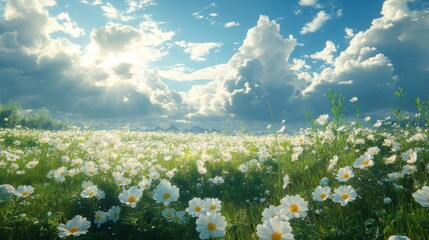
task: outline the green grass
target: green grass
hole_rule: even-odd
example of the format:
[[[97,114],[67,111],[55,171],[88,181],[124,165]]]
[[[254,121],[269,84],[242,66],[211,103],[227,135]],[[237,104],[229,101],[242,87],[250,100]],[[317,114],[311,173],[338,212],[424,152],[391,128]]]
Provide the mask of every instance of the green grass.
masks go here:
[[[14,198],[0,202],[0,239],[58,239],[57,226],[80,214],[92,222],[89,231],[80,239],[199,239],[195,219],[187,215],[188,221],[185,225],[166,221],[161,212],[166,206],[156,203],[152,198],[154,189],[163,178],[179,188],[180,198],[168,206],[182,212],[188,207],[188,202],[195,197],[204,198],[217,198],[222,201],[221,215],[226,218],[227,224],[225,239],[258,239],[256,228],[258,224],[262,224],[262,211],[270,205],[280,206],[280,200],[287,195],[299,195],[309,203],[308,217],[290,220],[295,239],[386,239],[392,235],[405,235],[413,239],[429,239],[429,211],[414,200],[412,194],[429,183],[427,166],[429,162],[427,128],[387,126],[375,129],[346,127],[344,131],[338,132],[332,124],[322,129],[307,129],[302,131],[306,138],[306,143],[302,145],[303,151],[296,161],[292,161],[294,135],[272,134],[254,136],[245,134],[234,136],[223,134],[200,134],[147,133],[127,131],[86,131],[74,130],[53,132],[40,130],[16,129],[0,129],[0,184],[10,184],[16,188],[21,185],[31,185],[36,190],[27,198]],[[351,185],[358,192],[358,198],[344,206],[329,199],[323,202],[312,200],[312,193],[323,177],[327,177],[332,190],[341,185]],[[98,167],[101,162],[107,162],[110,167],[107,171],[98,170],[98,174],[90,177],[81,172],[72,177],[66,174],[64,183],[47,177],[49,171],[65,166],[67,170],[83,167],[72,165],[73,159],[83,159],[83,165],[91,162]],[[340,183],[334,178],[338,168],[349,166],[370,147],[377,147],[381,150],[374,158],[374,166],[364,170],[353,168],[355,176],[346,183]],[[159,172],[159,179],[154,179],[150,188],[144,190],[143,195],[135,209],[119,202],[118,195],[125,189],[137,185],[143,177],[148,178],[153,171]],[[417,171],[392,181],[387,178],[389,173],[400,172],[405,164],[400,155],[410,149],[418,149],[418,160],[413,164]],[[113,206],[121,206],[120,220],[116,223],[108,221],[97,228],[93,221],[96,210],[108,211]],[[105,192],[105,199],[85,199],[81,197],[81,182],[89,180]],[[119,172],[132,181],[127,187],[116,185],[113,172]],[[386,138],[391,138],[399,144],[398,150],[392,153],[392,147],[383,145]],[[134,173],[126,171],[123,163],[135,160],[138,164]],[[327,170],[330,160],[335,154],[339,157],[338,163],[332,171]],[[386,165],[383,159],[395,154],[398,158],[394,164]],[[220,175],[224,180],[224,184],[214,185],[208,180]],[[286,189],[282,188],[284,174],[289,174],[290,183]],[[197,165],[202,159],[207,173],[200,174]],[[27,169],[25,164],[36,159],[39,163],[33,168]],[[409,141],[417,133],[426,137],[422,140]],[[61,156],[68,156],[72,161],[62,163]],[[365,144],[354,143],[353,139],[365,139]],[[382,201],[388,196],[393,201],[388,205]],[[238,169],[244,164],[248,169],[245,173]],[[267,159],[258,157],[267,151]],[[173,177],[166,174],[173,169]],[[322,211],[319,215],[315,210]]]

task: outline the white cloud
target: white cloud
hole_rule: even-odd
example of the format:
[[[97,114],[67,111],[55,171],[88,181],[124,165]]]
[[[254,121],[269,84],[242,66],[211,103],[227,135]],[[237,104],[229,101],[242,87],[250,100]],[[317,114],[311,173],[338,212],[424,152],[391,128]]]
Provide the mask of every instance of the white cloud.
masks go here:
[[[299,80],[292,69],[293,65],[288,62],[291,53],[297,44],[292,35],[285,39],[280,34],[279,25],[274,21],[270,21],[267,16],[260,16],[257,26],[249,29],[246,37],[238,51],[228,62],[228,71],[211,82],[206,85],[194,86],[185,97],[185,102],[197,110],[195,113],[189,114],[189,117],[208,116],[222,116],[227,117],[234,116],[239,119],[248,118],[265,118],[269,116],[268,105],[269,97],[276,116],[285,110],[280,107],[292,100],[306,84],[304,80]]]
[[[230,28],[233,27],[240,26],[240,23],[233,21],[229,22],[228,22],[224,24],[225,29],[226,28]]]
[[[334,63],[333,59],[334,59],[333,53],[338,51],[337,50],[335,44],[331,41],[327,40],[329,41],[326,41],[326,45],[324,49],[321,51],[310,55],[311,58],[314,59],[322,60],[327,63],[329,64],[333,64]]]
[[[127,0],[128,8],[126,11],[126,13],[133,13],[139,10],[141,10],[147,7],[147,6],[156,5],[155,1],[153,0]]]
[[[408,1],[398,0],[388,0],[383,3],[382,17],[373,20],[370,28],[354,35],[347,49],[341,52],[334,62],[332,67],[325,68],[320,74],[315,74],[311,85],[303,91],[315,101],[318,96],[328,88],[344,93],[346,97],[358,96],[361,104],[369,111],[381,111],[388,108],[395,103],[395,98],[392,93],[400,86],[408,91],[407,97],[411,99],[425,95],[425,89],[429,89],[427,78],[429,71],[429,46],[425,43],[429,42],[429,33],[421,30],[429,27],[429,22],[424,20],[429,16],[429,12],[423,10],[419,11],[411,11],[407,5]],[[412,108],[411,103],[404,107]]]
[[[110,3],[109,2],[104,5],[101,6],[104,16],[106,16],[108,19],[125,21],[129,21],[135,18],[134,16],[128,15],[125,14],[116,8]]]
[[[312,21],[308,23],[302,28],[300,33],[302,34],[311,33],[316,31],[320,29],[325,23],[327,21],[332,18],[331,17],[331,16],[325,12],[323,11],[319,11],[316,16]]]
[[[190,55],[191,60],[196,61],[204,61],[206,60],[206,56],[209,54],[212,49],[219,49],[223,44],[219,42],[213,42],[199,43],[180,41],[176,41],[175,44],[180,47],[184,49],[184,52]]]
[[[81,2],[85,4],[96,5],[101,5],[102,3],[102,1],[100,0],[90,0],[92,1],[85,0],[81,0]]]
[[[317,0],[300,0],[299,3],[299,5],[304,6],[316,6],[317,2]]]
[[[345,28],[346,37],[344,38],[348,39],[353,37],[354,35],[353,29],[349,28]]]
[[[217,17],[218,15],[218,13],[210,13],[209,16],[212,17]]]
[[[58,29],[59,30],[63,31],[63,32],[68,34],[76,38],[84,35],[85,33],[84,29],[79,27],[76,22],[71,20],[69,14],[65,12],[61,12],[56,18],[59,24]]]
[[[174,119],[176,114],[183,110],[182,99],[178,93],[170,90],[160,81],[157,71],[150,68],[149,64],[160,59],[167,54],[165,41],[170,41],[175,32],[161,30],[160,25],[147,17],[137,28],[117,23],[110,23],[98,29],[92,29],[90,37],[90,43],[85,47],[74,44],[64,37],[54,37],[50,34],[55,31],[63,31],[76,36],[81,33],[69,15],[63,14],[54,17],[49,15],[49,7],[53,6],[55,2],[30,0],[8,1],[5,10],[7,20],[0,20],[0,102],[11,98],[20,100],[23,105],[30,108],[46,107],[52,110],[81,114],[86,117],[103,117],[148,116],[167,115]],[[127,106],[123,105],[124,95],[128,98]]]

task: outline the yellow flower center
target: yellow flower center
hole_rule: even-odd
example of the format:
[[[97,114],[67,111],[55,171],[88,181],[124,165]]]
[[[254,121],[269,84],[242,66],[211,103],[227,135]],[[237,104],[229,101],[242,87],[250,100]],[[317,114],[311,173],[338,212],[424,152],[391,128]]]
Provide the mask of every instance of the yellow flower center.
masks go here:
[[[95,192],[93,191],[89,192],[88,195],[89,197],[93,197],[95,194]]]
[[[280,232],[274,232],[273,234],[272,232],[271,239],[272,240],[281,240],[282,236],[282,233]]]
[[[169,193],[165,193],[163,196],[163,199],[166,200],[170,198],[170,194]]]
[[[289,206],[291,212],[296,213],[299,211],[299,206],[296,204],[291,204],[290,207]]]
[[[320,199],[321,198],[323,199],[327,197],[327,194],[325,193],[321,193],[320,195]]]
[[[166,214],[166,218],[169,218],[167,219],[171,218],[172,214],[171,213],[167,213],[169,214]]]
[[[99,222],[101,220],[101,216],[99,215],[97,215],[96,218]]]
[[[136,201],[136,197],[134,196],[129,196],[128,198],[128,202],[133,203],[137,202]]]
[[[348,179],[350,175],[348,174],[350,173],[344,173],[343,176],[344,179]]]
[[[210,231],[214,231],[216,228],[216,224],[212,222],[211,222],[207,224],[207,229]]]
[[[72,228],[68,231],[72,234],[78,231],[78,228],[76,227],[74,227]]]
[[[216,210],[216,205],[211,205],[210,208],[211,212],[212,211]]]
[[[361,165],[363,166],[367,166],[369,164],[369,160],[364,160]]]
[[[349,196],[347,193],[343,193],[342,196],[343,199],[346,200],[350,197]]]
[[[23,197],[27,197],[29,194],[30,193],[26,191],[22,193],[21,196]]]
[[[60,171],[60,176],[64,176],[65,174],[65,172],[63,170],[61,173]]]
[[[92,171],[91,169],[89,172],[90,175],[93,175],[94,173],[93,169]]]
[[[201,207],[197,205],[196,207],[195,205],[195,211],[198,212],[199,212],[203,209]]]

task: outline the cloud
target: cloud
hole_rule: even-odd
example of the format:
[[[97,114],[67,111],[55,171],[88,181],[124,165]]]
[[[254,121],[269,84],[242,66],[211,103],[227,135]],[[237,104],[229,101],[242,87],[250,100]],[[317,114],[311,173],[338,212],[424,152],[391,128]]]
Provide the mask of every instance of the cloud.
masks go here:
[[[202,117],[215,116],[238,120],[267,120],[271,118],[270,111],[270,105],[275,117],[289,110],[285,108],[307,83],[297,78],[292,69],[293,65],[288,60],[297,43],[293,36],[285,39],[280,35],[279,25],[274,21],[270,21],[267,16],[260,16],[257,25],[249,30],[246,37],[238,51],[228,62],[228,71],[221,76],[206,85],[194,86],[184,100],[197,111],[188,115],[192,119],[197,119]]]
[[[228,22],[224,24],[225,29],[226,28],[230,28],[233,27],[240,26],[240,23],[233,21],[229,22]]]
[[[90,0],[92,1],[85,0],[81,0],[81,2],[85,4],[96,5],[101,5],[102,3],[102,1],[100,0]]]
[[[299,3],[299,5],[304,6],[309,6],[318,7],[319,5],[317,4],[317,0],[300,0]]]
[[[61,31],[70,35],[71,36],[76,38],[84,35],[85,33],[84,29],[79,27],[76,22],[72,21],[70,18],[69,14],[65,12],[61,12],[56,18],[59,24],[57,30]]]
[[[191,60],[196,61],[204,61],[206,60],[206,56],[209,54],[212,49],[219,49],[223,44],[219,42],[213,42],[199,43],[180,41],[176,41],[175,44],[180,47],[183,48],[185,53],[189,55],[190,55]]]
[[[332,18],[331,17],[331,16],[325,12],[323,11],[319,11],[316,16],[312,21],[308,23],[301,29],[300,33],[303,34],[315,32],[319,30],[325,23],[327,21]]]
[[[333,59],[334,59],[333,53],[338,51],[337,50],[335,44],[331,41],[326,41],[326,45],[324,49],[322,51],[314,53],[315,54],[310,55],[311,58],[314,59],[322,60],[327,63],[329,64],[333,64],[334,63]]]
[[[345,28],[346,37],[344,38],[348,39],[352,38],[355,34],[354,35],[353,29],[349,28]]]
[[[128,15],[114,7],[111,3],[107,3],[101,6],[104,16],[105,16],[109,19],[114,20],[129,21],[134,19],[136,17],[129,15]]]
[[[424,89],[429,89],[429,84],[427,80],[429,75],[429,46],[425,43],[429,42],[429,33],[421,30],[429,27],[429,23],[425,20],[429,15],[427,11],[410,10],[406,1],[398,0],[389,0],[384,2],[381,13],[381,17],[373,20],[370,29],[355,34],[346,50],[342,51],[334,61],[333,66],[326,68],[319,74],[315,74],[311,85],[304,91],[310,102],[315,101],[329,88],[345,94],[346,98],[354,96],[359,97],[359,102],[364,106],[366,111],[383,111],[394,105],[403,105],[404,108],[412,111],[413,107],[410,101],[406,103],[399,102],[392,93],[399,87],[404,88],[408,93],[407,99],[413,100],[417,97],[422,97],[427,94]],[[350,83],[345,85],[340,83]]]
[[[143,117],[150,120],[164,116],[170,116],[172,120],[183,114],[186,108],[182,103],[182,97],[177,93],[168,89],[160,80],[157,71],[148,67],[148,63],[156,61],[166,54],[163,49],[165,41],[170,41],[174,33],[163,31],[158,24],[148,19],[142,22],[137,28],[116,23],[110,23],[98,29],[91,30],[90,43],[84,48],[70,42],[67,38],[61,37],[52,38],[51,33],[58,30],[71,31],[59,27],[68,22],[74,22],[68,15],[50,16],[48,9],[56,2],[44,1],[9,1],[5,8],[5,19],[0,21],[0,101],[4,102],[10,99],[18,99],[25,108],[38,108],[45,107],[51,110],[74,115],[84,118],[130,118]],[[128,101],[124,102],[125,96]]]
[[[128,4],[128,8],[126,11],[126,13],[133,13],[137,11],[141,10],[147,7],[147,6],[156,5],[155,1],[153,0],[127,0],[126,3]]]

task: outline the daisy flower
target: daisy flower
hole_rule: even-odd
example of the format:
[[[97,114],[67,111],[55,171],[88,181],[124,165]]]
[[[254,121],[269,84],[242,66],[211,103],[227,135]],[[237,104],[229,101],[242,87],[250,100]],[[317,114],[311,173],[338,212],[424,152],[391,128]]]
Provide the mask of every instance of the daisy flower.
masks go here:
[[[389,237],[388,240],[409,240],[411,239],[406,236],[397,235],[393,235]]]
[[[152,180],[144,177],[138,184],[139,187],[144,190],[150,187]]]
[[[121,208],[118,206],[113,206],[108,210],[107,215],[107,219],[110,220],[111,220],[116,223],[119,219]]]
[[[175,209],[171,208],[165,208],[161,213],[169,222],[172,221],[172,217],[173,217],[176,211]]]
[[[227,225],[225,218],[219,213],[212,213],[208,212],[210,213],[198,215],[200,216],[199,217],[196,221],[196,226],[197,224],[196,230],[200,233],[199,235],[200,239],[206,239],[220,237],[224,237],[225,235],[225,229]]]
[[[172,202],[176,201],[179,197],[179,188],[171,184],[171,183],[164,179],[159,184],[154,191],[153,198],[156,202],[157,203],[162,203],[166,206],[171,202]]]
[[[281,219],[286,221],[290,218],[285,215],[285,209],[281,206],[276,206],[270,205],[269,207],[264,209],[262,213],[262,221],[264,221],[270,219],[274,217],[278,217]]]
[[[322,126],[325,125],[329,117],[329,115],[327,114],[322,114],[324,115],[320,115],[317,119],[316,122],[320,125]]]
[[[76,215],[73,219],[68,221],[66,224],[62,224],[62,223],[57,227],[58,231],[58,235],[60,238],[64,238],[71,235],[76,236],[82,235],[87,233],[89,227],[90,227],[91,223],[85,218],[80,215]]]
[[[298,195],[293,196],[289,195],[285,195],[287,196],[280,200],[280,202],[282,206],[285,210],[285,215],[290,218],[302,218],[307,216],[308,204],[308,202],[306,201]]]
[[[324,201],[329,197],[331,193],[331,189],[330,187],[326,187],[318,186],[313,192],[312,194],[313,198],[314,201],[318,201],[320,202]]]
[[[178,224],[186,224],[187,222],[187,218],[185,216],[186,212],[184,211],[175,211],[171,219],[171,221],[172,221]]]
[[[120,201],[121,202],[126,204],[133,208],[135,208],[137,203],[140,199],[142,196],[143,192],[144,191],[136,186],[134,186],[127,190],[125,189],[120,193],[118,197]]]
[[[425,207],[429,207],[429,186],[422,186],[424,187],[420,190],[418,190],[412,194],[412,195],[417,203],[418,202],[421,206]]]
[[[222,203],[219,199],[215,198],[206,198],[204,203],[203,204],[203,209],[204,209],[209,212],[219,212],[221,209],[221,203]]]
[[[22,186],[18,186],[18,187],[14,193],[16,196],[25,198],[27,197],[34,192],[34,188],[30,185],[26,185]]]
[[[202,214],[206,212],[205,205],[205,201],[200,198],[194,197],[193,199],[189,201],[189,207],[184,210],[193,217],[197,217],[201,214]]]
[[[410,148],[407,152],[403,153],[401,157],[402,157],[402,160],[407,162],[407,163],[411,164],[415,162],[416,162],[417,158],[417,152],[411,149]]]
[[[283,221],[278,217],[274,217],[264,221],[263,224],[258,224],[257,227],[257,234],[260,239],[265,240],[290,240],[294,239],[294,237],[292,233],[292,229],[289,222],[285,221]]]
[[[365,154],[361,156],[354,161],[353,166],[354,168],[365,169],[374,165],[373,156],[370,154]]]
[[[349,203],[348,202],[354,201],[357,197],[358,195],[351,185],[347,185],[349,186],[340,186],[336,189],[334,191],[333,197],[333,201],[341,204],[341,206],[345,206]]]
[[[384,161],[386,165],[394,163],[396,160],[396,155],[392,155],[392,156],[385,158],[384,157]]]
[[[81,193],[81,197],[85,198],[89,198],[96,197],[99,192],[99,191],[98,187],[94,185],[95,186],[86,187],[88,188],[83,189]]]
[[[351,178],[354,176],[353,170],[348,166],[339,169],[337,174],[335,178],[336,179],[340,182],[346,182]]]
[[[15,189],[14,187],[8,184],[2,184],[4,185],[0,185],[0,201],[4,200],[8,200],[11,199],[16,190]]]
[[[96,211],[95,214],[94,219],[94,223],[97,224],[97,228],[99,228],[101,225],[102,224],[106,222],[107,220],[107,212],[101,211]]]

